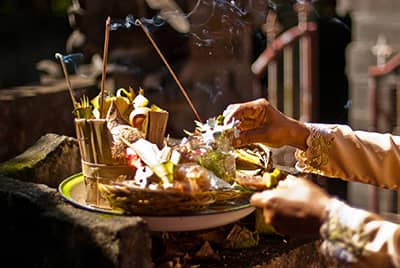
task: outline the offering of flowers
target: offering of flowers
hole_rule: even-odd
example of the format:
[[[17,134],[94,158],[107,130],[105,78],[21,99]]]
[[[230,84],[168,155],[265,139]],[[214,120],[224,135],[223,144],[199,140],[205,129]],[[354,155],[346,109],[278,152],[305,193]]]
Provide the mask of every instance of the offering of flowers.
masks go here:
[[[279,178],[280,174],[273,171],[269,148],[263,145],[257,144],[236,149],[231,146],[232,139],[238,134],[235,121],[224,126],[222,116],[208,119],[205,124],[195,121],[196,126],[193,132],[186,131],[187,136],[178,142],[165,136],[165,127],[163,132],[161,141],[153,142],[147,138],[152,131],[152,122],[151,112],[169,113],[155,104],[149,105],[150,101],[144,96],[143,89],[137,94],[132,90],[119,89],[116,96],[107,96],[104,101],[104,105],[107,109],[106,123],[110,138],[109,147],[111,160],[119,165],[130,169],[131,173],[124,172],[108,180],[97,180],[96,185],[98,192],[108,205],[115,209],[121,209],[128,213],[153,214],[162,215],[179,213],[207,208],[211,204],[233,201],[242,198],[248,198],[251,191],[273,187]],[[91,101],[94,107],[89,118],[96,118],[100,113],[98,104],[98,97]],[[107,147],[101,150],[106,151]],[[165,126],[167,122],[163,120]]]
[[[119,209],[129,213],[160,215],[169,215],[207,208],[212,204],[232,201],[248,197],[253,191],[273,187],[282,176],[278,169],[273,171],[269,148],[260,144],[235,149],[231,145],[232,140],[237,133],[236,121],[224,126],[222,116],[209,119],[203,123],[188,95],[142,23],[138,22],[163,60],[197,118],[196,126],[193,132],[186,132],[187,136],[177,143],[165,135],[169,112],[151,103],[141,88],[137,93],[132,89],[118,89],[115,96],[105,91],[105,80],[110,22],[108,17],[106,24],[106,31],[101,89],[99,96],[90,101],[85,97],[78,103],[74,98],[61,53],[56,55],[63,68],[74,109],[76,132],[80,147],[83,174],[87,193],[86,200],[88,204],[99,207]]]
[[[238,133],[236,121],[224,126],[222,116],[208,119],[205,124],[196,121],[193,132],[185,131],[187,135],[179,141],[170,138],[165,135],[168,116],[168,112],[154,104],[146,98],[142,89],[136,92],[131,88],[117,90],[115,96],[108,94],[103,101],[103,109],[107,109],[105,119],[100,118],[99,96],[90,101],[85,97],[74,110],[75,120],[82,157],[82,169],[86,184],[88,203],[94,206],[124,210],[128,213],[167,215],[203,209],[212,204],[226,202],[247,198],[252,191],[273,187],[281,174],[274,174],[269,148],[260,144],[255,144],[241,148],[232,148],[231,141]],[[153,131],[157,133],[158,139],[153,139]]]

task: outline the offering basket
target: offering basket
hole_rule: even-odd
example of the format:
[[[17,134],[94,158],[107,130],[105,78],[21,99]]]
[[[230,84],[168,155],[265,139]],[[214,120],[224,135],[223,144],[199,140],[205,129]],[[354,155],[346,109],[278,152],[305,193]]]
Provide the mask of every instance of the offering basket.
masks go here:
[[[129,214],[152,215],[171,215],[203,210],[214,204],[220,204],[249,196],[245,192],[229,189],[211,190],[196,192],[178,191],[175,189],[155,189],[143,188],[125,182],[133,181],[135,174],[135,169],[129,166],[126,159],[115,159],[112,152],[113,140],[114,139],[107,125],[107,119],[75,119],[76,134],[78,139],[81,154],[82,170],[86,192],[86,204],[96,207],[110,209],[121,209]],[[159,113],[153,112],[146,123],[146,140],[150,141],[160,148],[163,145],[168,113],[166,112]]]
[[[119,180],[131,178],[134,176],[134,170],[127,165],[120,162],[112,158],[111,151],[111,134],[107,126],[107,119],[75,119],[75,127],[81,155],[82,171],[86,188],[86,202],[91,205],[104,208],[109,208],[110,206],[108,201],[99,191],[99,184],[111,184]]]

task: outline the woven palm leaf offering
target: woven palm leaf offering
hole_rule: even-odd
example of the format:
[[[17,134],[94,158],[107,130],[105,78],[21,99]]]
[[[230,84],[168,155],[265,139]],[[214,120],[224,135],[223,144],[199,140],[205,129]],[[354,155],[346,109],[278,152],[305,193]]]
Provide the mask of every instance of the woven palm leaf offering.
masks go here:
[[[249,198],[250,194],[257,190],[273,187],[272,180],[276,182],[282,176],[277,172],[272,172],[270,152],[267,147],[255,144],[245,148],[235,149],[231,146],[232,139],[237,133],[236,122],[223,126],[221,117],[208,119],[205,124],[196,121],[196,129],[192,132],[186,132],[187,136],[177,143],[165,138],[164,145],[161,149],[155,144],[143,138],[131,142],[121,137],[126,146],[126,156],[128,160],[128,164],[135,172],[134,177],[115,181],[111,183],[102,183],[98,185],[100,193],[109,201],[111,207],[130,213],[145,215],[176,215],[189,212],[199,211]]]
[[[150,113],[156,114],[162,114],[163,122],[157,121],[158,125],[157,131],[164,135],[167,121],[168,113],[155,105],[148,106],[149,102],[141,89],[136,95],[134,90],[118,89],[116,96],[109,94],[104,98],[102,107],[99,104],[99,95],[90,102],[85,98],[78,104],[74,110],[76,131],[81,153],[82,171],[84,178],[86,189],[86,202],[90,205],[103,208],[110,208],[109,202],[99,191],[99,185],[104,184],[111,184],[121,181],[134,178],[135,170],[129,167],[126,152],[126,146],[125,142],[134,142],[140,139],[144,139],[148,137],[153,138],[149,123]],[[155,143],[162,143],[163,138],[158,140],[154,140]],[[106,114],[106,118],[99,118],[102,113]]]
[[[115,96],[105,91],[105,80],[110,22],[108,17],[106,24],[106,31],[101,89],[99,96],[89,102],[88,98],[83,98],[80,103],[75,101],[66,70],[60,55],[59,59],[62,65],[74,107],[76,132],[80,148],[86,193],[86,203],[91,206],[122,211],[128,214],[151,215],[181,215],[185,213],[205,210],[212,206],[233,203],[247,198],[255,191],[273,187],[282,176],[278,170],[272,170],[270,152],[267,147],[256,144],[236,149],[231,146],[232,140],[238,132],[235,122],[224,125],[222,116],[211,118],[203,123],[188,95],[144,26],[138,19],[137,22],[142,28],[163,60],[197,118],[196,126],[193,132],[186,132],[187,136],[179,142],[175,142],[165,137],[168,116],[168,112],[154,104],[150,105],[150,101],[146,98],[143,89],[136,92],[132,89],[118,89]]]
[[[83,99],[74,111],[76,129],[82,156],[82,168],[86,189],[86,204],[101,208],[121,210],[128,214],[153,215],[175,215],[204,210],[214,206],[233,203],[246,199],[255,191],[274,187],[283,174],[273,167],[269,148],[261,144],[254,144],[241,148],[232,148],[232,140],[238,133],[236,121],[224,126],[222,116],[208,119],[204,124],[197,121],[193,132],[185,131],[186,137],[179,141],[164,137],[169,113],[152,103],[145,97],[142,88],[137,93],[132,89],[118,89],[115,97],[108,93],[103,100],[103,109],[99,104],[99,95],[89,103],[87,99]],[[106,114],[105,120],[98,118],[102,112]]]
[[[211,135],[210,131],[204,131],[192,133],[177,144],[166,139],[164,145],[161,149],[155,144],[143,138],[132,143],[121,136],[122,141],[127,145],[126,152],[128,159],[129,165],[135,172],[133,179],[128,179],[110,184],[99,184],[99,191],[109,200],[111,207],[123,210],[128,213],[137,213],[146,215],[174,215],[187,212],[203,210],[221,200],[231,200],[248,193],[234,188],[232,183],[235,175],[235,157],[227,148],[231,141],[230,137],[235,129],[230,125],[215,138]]]
[[[233,122],[227,125],[223,125],[223,116],[209,119],[206,124],[202,124],[196,121],[197,126],[194,133],[185,132],[189,135],[182,142],[180,146],[192,148],[191,152],[200,164],[213,172],[225,181],[231,184],[232,188],[240,195],[257,191],[269,189],[275,187],[279,181],[285,178],[286,174],[277,168],[274,167],[272,159],[272,151],[265,145],[261,143],[255,143],[244,146],[240,148],[234,148],[231,146],[232,140],[239,132],[236,128],[237,122]],[[224,200],[222,193],[218,200]],[[231,196],[227,195],[225,200],[229,200]]]
[[[236,173],[235,182],[242,187],[246,188],[253,191],[265,190],[273,188],[277,186],[278,182],[286,177],[287,173],[274,166],[272,159],[272,152],[267,146],[261,143],[254,143],[241,148],[236,148],[234,151],[236,162]]]

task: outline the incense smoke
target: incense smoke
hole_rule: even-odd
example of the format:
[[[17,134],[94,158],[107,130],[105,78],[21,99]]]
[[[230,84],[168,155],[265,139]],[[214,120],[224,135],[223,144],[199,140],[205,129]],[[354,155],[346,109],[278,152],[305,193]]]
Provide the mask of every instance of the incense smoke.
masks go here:
[[[249,13],[247,10],[240,7],[234,1],[220,0],[207,1],[203,0],[198,0],[192,10],[187,14],[187,18],[191,18],[193,22],[191,26],[192,27],[191,36],[195,45],[198,47],[208,48],[210,50],[210,54],[213,54],[212,48],[218,43],[224,44],[225,48],[231,55],[235,55],[235,47],[232,41],[236,35],[240,35],[245,25],[249,24],[248,17]]]
[[[119,29],[120,28],[129,29],[133,26],[135,25],[135,20],[133,16],[132,15],[128,15],[125,19],[126,20],[112,20],[110,24],[110,31],[115,31]]]
[[[240,43],[241,35],[245,29],[251,24],[251,13],[259,12],[257,16],[265,18],[265,4],[264,0],[251,0],[247,3],[245,8],[237,4],[236,1],[218,0],[197,0],[192,4],[189,12],[183,14],[183,17],[190,22],[190,32],[186,33],[175,32],[180,36],[188,38],[192,44],[202,50],[205,55],[212,56],[219,56],[215,50],[223,48],[224,57],[233,57],[240,54],[242,48]],[[111,19],[110,31],[116,31],[120,29],[131,30],[135,27],[140,26],[135,22],[139,19],[152,34],[155,29],[167,26],[167,22],[159,14],[151,18],[137,17],[130,15],[123,19]],[[224,93],[224,83],[226,76],[221,77],[214,77],[214,81],[204,82],[197,82],[193,86],[204,92],[212,103],[217,103]],[[259,8],[261,1],[264,8]],[[169,15],[164,12],[164,16]],[[175,12],[172,10],[166,12]]]
[[[244,26],[249,24],[248,18],[250,13],[245,9],[238,6],[235,1],[219,0],[198,0],[190,11],[183,15],[187,19],[191,19],[191,31],[186,35],[192,38],[193,41],[196,46],[210,49],[210,54],[214,54],[211,50],[217,43],[222,42],[226,47],[224,48],[234,56],[235,48],[232,40],[236,34],[236,36],[241,34]],[[135,26],[139,26],[135,22],[136,18],[129,14],[124,20],[117,20],[113,19],[111,22],[110,30],[115,31],[119,29],[130,29]],[[166,21],[160,16],[158,15],[152,18],[140,18],[140,21],[148,27],[160,28],[166,24]],[[248,5],[253,6],[253,1]],[[216,25],[220,26],[216,29]]]
[[[240,6],[241,2],[232,0],[197,0],[191,5],[191,9],[182,15],[190,21],[191,30],[188,34],[176,33],[182,36],[186,36],[190,38],[192,43],[199,48],[208,50],[208,55],[216,55],[215,48],[223,46],[227,55],[236,56],[242,47],[235,40],[240,39],[240,35],[244,33],[245,28],[257,20],[259,25],[264,22],[268,7],[273,9],[278,7],[273,1],[269,1],[269,5],[267,5],[265,0],[250,0]],[[138,26],[135,22],[138,18],[152,33],[152,29],[164,27],[167,23],[160,14],[150,18],[139,18],[129,14],[124,20],[111,20],[111,30],[115,31],[119,29],[130,29]],[[319,0],[311,0],[310,2],[313,14],[318,18],[321,16],[313,5]],[[292,6],[296,3],[304,3],[307,1],[301,0],[291,0],[284,4]],[[342,22],[333,16],[332,22],[340,24],[349,31],[351,30]],[[259,39],[263,39],[259,36],[255,37]],[[172,10],[166,12],[175,12]],[[258,31],[258,35],[262,34]]]
[[[71,53],[73,54],[62,55],[62,59],[68,68],[69,67],[71,66],[74,72],[77,73],[78,67],[78,65],[82,63],[84,61],[84,57],[83,53]]]
[[[193,43],[200,48],[206,48],[210,49],[210,54],[214,54],[212,50],[218,43],[223,43],[227,51],[234,55],[237,49],[233,43],[233,39],[243,33],[243,28],[251,23],[250,19],[264,20],[267,12],[264,0],[250,0],[246,3],[246,7],[241,7],[233,0],[197,0],[190,11],[183,15],[186,19],[190,19],[191,25],[191,31],[187,35],[192,38]],[[129,29],[135,26],[139,26],[135,23],[136,17],[129,15],[123,20],[112,20],[111,25],[111,32],[121,28],[125,29]],[[159,14],[152,18],[140,18],[141,22],[148,27],[160,28],[167,24],[165,20]],[[347,25],[335,17],[329,19],[335,23],[342,25],[348,32],[350,30]],[[317,18],[321,17],[313,4],[319,0],[310,0],[312,11]],[[302,0],[292,0],[285,4],[292,6],[296,3],[304,4],[306,1]],[[271,9],[277,8],[276,4],[272,1],[268,3]],[[170,13],[175,11],[166,11]]]
[[[133,27],[134,26],[138,26],[140,25],[136,23],[136,20],[133,15],[129,15],[123,20],[113,19],[110,25],[110,29],[111,31],[115,31],[121,28],[125,29],[129,29]],[[140,18],[140,21],[148,26],[150,25],[156,27],[160,27],[167,23],[159,16],[154,17],[150,19],[146,18]]]

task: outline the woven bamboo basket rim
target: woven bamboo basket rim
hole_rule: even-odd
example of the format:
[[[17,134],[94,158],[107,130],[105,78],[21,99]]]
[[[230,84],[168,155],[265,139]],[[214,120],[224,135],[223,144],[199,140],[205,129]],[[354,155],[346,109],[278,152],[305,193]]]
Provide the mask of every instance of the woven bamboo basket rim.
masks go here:
[[[216,204],[220,205],[224,203],[249,197],[250,194],[233,190],[213,190],[190,193],[171,190],[155,190],[122,184],[117,183],[109,184],[98,183],[98,188],[100,192],[109,202],[112,208],[117,209],[121,209],[128,213],[139,213],[143,215],[174,215],[182,213],[205,210],[209,208],[212,205]]]

